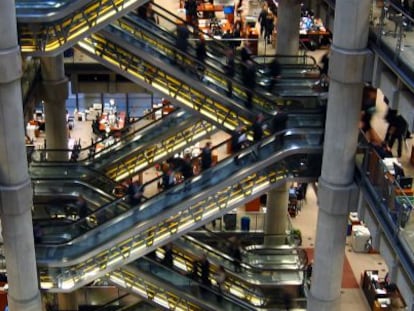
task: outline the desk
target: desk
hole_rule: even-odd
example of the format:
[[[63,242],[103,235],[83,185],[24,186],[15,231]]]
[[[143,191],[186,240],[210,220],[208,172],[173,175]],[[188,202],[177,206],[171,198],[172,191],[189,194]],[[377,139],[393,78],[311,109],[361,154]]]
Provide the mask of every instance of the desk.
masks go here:
[[[329,38],[331,37],[331,33],[328,31],[310,31],[304,32],[306,31],[301,31],[299,36],[299,40],[304,44],[310,48],[310,50],[314,50],[320,47],[325,41],[329,43]]]
[[[199,19],[199,28],[205,33],[212,35],[214,35],[214,33],[212,33],[212,27],[210,26],[211,20],[209,19]],[[224,34],[228,31],[232,32],[232,24],[226,19],[219,19],[219,25],[221,33]]]
[[[208,3],[202,3],[197,6],[197,11],[202,12],[212,12],[223,11],[224,8],[223,5],[215,5]]]
[[[101,131],[105,131],[107,130],[107,126],[109,126],[110,131],[118,131],[124,128],[125,124],[125,120],[126,114],[125,112],[119,112],[117,115],[113,114],[103,113],[101,116],[99,123],[99,130]]]

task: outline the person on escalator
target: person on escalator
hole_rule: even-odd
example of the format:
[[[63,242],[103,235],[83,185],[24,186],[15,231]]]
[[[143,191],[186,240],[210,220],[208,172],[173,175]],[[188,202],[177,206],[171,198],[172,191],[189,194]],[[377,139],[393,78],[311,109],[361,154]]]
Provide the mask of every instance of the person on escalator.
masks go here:
[[[270,92],[272,91],[274,86],[280,78],[281,76],[281,65],[277,59],[275,57],[274,59],[269,65],[269,76],[270,74],[269,80],[269,84],[268,89]]]
[[[242,254],[242,252],[240,242],[237,238],[234,238],[230,245],[230,254],[233,258],[234,271],[237,272],[241,272]]]
[[[242,65],[242,79],[245,89],[246,98],[245,105],[248,109],[252,109],[253,107],[253,93],[255,88],[256,82],[256,68],[255,63],[250,59],[252,58],[246,58],[248,59],[244,61]]]
[[[136,205],[140,203],[141,203],[143,196],[143,187],[140,182],[136,180],[134,182],[131,178],[131,180],[128,186],[127,192],[129,197],[129,201],[131,205]]]
[[[217,284],[220,295],[217,296],[217,300],[220,301],[222,300],[222,297],[224,289],[225,289],[226,273],[225,269],[223,265],[220,265],[217,270],[215,274],[215,280]]]
[[[162,186],[164,190],[168,190],[169,189],[175,185],[175,174],[173,166],[170,164],[165,163],[164,167],[163,168],[162,182]]]
[[[199,62],[197,70],[198,70],[200,78],[200,80],[202,80],[204,76],[205,64],[205,60],[207,56],[206,45],[205,39],[203,34],[202,33],[199,35],[199,39],[196,45],[196,57]]]
[[[276,133],[280,132],[279,133],[275,140],[276,145],[281,146],[285,145],[284,144],[284,137],[285,133],[281,131],[283,131],[287,129],[288,115],[284,111],[281,110],[277,111],[275,116],[273,119],[273,132]]]
[[[242,126],[237,126],[235,130],[232,133],[231,138],[231,142],[232,154],[237,153],[242,150],[243,147],[246,142],[247,138]],[[236,165],[240,165],[240,161],[238,157],[239,156],[235,156],[234,161]]]
[[[162,264],[170,268],[173,268],[173,248],[171,243],[168,243],[163,247],[164,251],[164,257],[162,260]]]
[[[190,33],[186,25],[182,24],[178,24],[177,26],[176,33],[176,46],[177,50],[175,54],[175,62],[179,64],[180,68],[184,70],[185,68],[183,64],[183,55],[179,55],[181,51],[181,53],[187,53],[188,47],[188,41]],[[181,62],[178,60],[181,59]]]
[[[261,113],[259,113],[256,117],[254,123],[252,124],[253,138],[254,143],[258,142],[262,140],[264,134],[264,130],[266,127],[265,123],[264,122],[264,115]]]
[[[78,216],[80,219],[85,218],[88,214],[88,205],[86,199],[82,196],[84,195],[79,195],[74,205],[77,212]]]
[[[193,271],[193,275],[194,277],[199,279],[202,284],[206,286],[211,286],[211,281],[209,277],[210,275],[210,263],[207,257],[207,254],[203,253],[200,257],[199,259],[194,262]]]
[[[211,142],[207,142],[204,148],[202,148],[201,153],[201,170],[203,171],[208,169],[212,166],[213,162],[212,155],[212,151],[211,146],[212,146]]]
[[[232,96],[233,91],[232,84],[232,79],[234,78],[235,74],[235,67],[234,52],[232,48],[228,48],[226,51],[226,63],[224,67],[224,70],[227,78],[227,96],[231,98]]]

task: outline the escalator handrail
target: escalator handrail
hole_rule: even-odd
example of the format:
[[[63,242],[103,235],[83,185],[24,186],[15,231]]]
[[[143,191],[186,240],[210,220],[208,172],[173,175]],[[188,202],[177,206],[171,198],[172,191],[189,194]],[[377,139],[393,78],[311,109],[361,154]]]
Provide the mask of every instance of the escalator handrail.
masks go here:
[[[130,214],[140,210],[143,203],[142,203],[127,209],[127,211],[121,214],[116,217],[104,222],[103,224],[88,231],[80,237],[76,237],[73,239],[66,241],[62,243],[51,243],[37,244],[44,246],[58,246],[71,245],[75,243],[79,238],[84,239],[86,235],[93,235],[96,229],[109,228],[112,223],[116,222],[120,218],[125,218]],[[276,136],[282,134],[279,132],[273,136],[267,137],[263,141],[251,146],[250,147],[239,152],[231,155],[230,159],[243,154],[248,155],[256,149],[258,144],[262,144],[273,142]],[[99,212],[103,211],[111,206],[115,204],[123,203],[127,200],[127,196],[124,196],[113,201],[99,208],[92,213],[88,215],[88,217]],[[160,192],[151,197],[150,200],[158,198],[167,193],[170,193],[184,185],[178,184],[173,187],[165,191]],[[307,133],[312,132],[316,133],[320,133],[323,131],[301,129],[296,131],[295,129],[285,130],[294,133]],[[79,225],[87,220],[84,218],[80,218],[75,222],[68,225],[70,226]],[[151,182],[158,181],[161,177],[157,177],[143,185],[147,186]],[[191,177],[194,178],[199,178],[203,174]],[[219,163],[224,162],[229,158],[225,158]],[[282,131],[283,134],[286,131]],[[210,169],[205,172],[212,170]]]
[[[72,161],[68,159],[67,161],[63,160],[42,160],[42,157],[38,157],[41,159],[40,162],[33,158],[36,152],[46,153],[51,152],[70,152],[74,149],[56,148],[43,148],[35,150],[31,160],[32,165],[53,165],[59,163],[64,163],[68,165],[78,165],[83,164],[80,162],[85,162],[84,165],[90,164],[90,160],[87,156],[85,159],[80,159],[76,161]],[[164,108],[160,107],[139,117],[132,122],[127,122],[126,126],[120,131],[128,134],[120,135],[120,140],[115,142],[118,143],[127,140],[131,137],[135,136],[139,132],[148,128],[154,124],[150,123],[141,127],[132,133],[128,133],[129,129],[139,122],[146,119],[153,114],[163,109]],[[91,149],[95,149],[100,144],[106,144],[104,143],[106,140],[113,139],[117,134],[113,132],[106,137],[101,138],[95,141],[87,147],[83,147],[78,151],[81,153],[88,153]],[[98,155],[108,150],[105,148],[93,154]],[[169,114],[165,116],[162,114],[161,119],[167,118]],[[178,111],[180,109],[175,107],[174,111]]]
[[[206,67],[216,75],[220,76],[224,80],[231,80],[235,84],[242,90],[246,90],[246,88],[240,80],[233,78],[229,78],[226,74],[214,67],[208,64],[207,62],[202,64],[191,54],[182,52],[176,49],[176,47],[170,43],[166,42],[170,49],[174,50],[176,53],[184,56],[191,59],[194,62],[198,64]],[[146,27],[146,24],[152,24],[148,22],[136,24],[136,23],[131,17],[135,13],[130,13],[122,18],[125,20],[128,20],[136,25],[135,27],[140,27],[152,33],[150,34],[157,36],[160,40],[165,41],[165,39],[157,34],[157,31],[150,30],[150,27]],[[277,102],[274,101],[273,96],[259,92],[256,87],[254,91],[255,96],[262,98],[262,100],[266,100],[271,102],[277,105]],[[226,48],[221,41],[216,39],[207,33],[202,34],[210,37],[214,42],[214,46],[222,47],[224,52]],[[256,68],[262,67],[262,64],[255,61],[256,56],[253,56],[252,59],[256,64]],[[302,56],[277,55],[277,57],[287,57],[304,58]],[[170,36],[173,35],[169,32],[165,31],[165,30],[158,26],[157,29],[162,31]],[[236,55],[234,55],[239,64],[244,65],[240,58]],[[168,21],[174,24],[177,22],[172,20],[167,17],[163,17]],[[209,62],[217,62],[215,58],[209,58]],[[179,20],[186,24],[186,22],[179,17],[176,16],[178,21]],[[223,65],[221,62],[218,62],[221,66],[216,66],[222,70]],[[312,57],[310,57],[311,61],[316,64],[316,60]],[[302,68],[307,70],[308,66]],[[290,98],[284,96],[283,98],[286,99]],[[223,56],[225,59],[225,53],[223,52]],[[168,13],[174,16],[175,15],[169,12]],[[165,9],[161,8],[160,9],[165,11]],[[155,3],[154,6],[158,6]],[[303,75],[302,77],[299,79],[303,79]],[[159,12],[156,14],[160,15]],[[191,28],[192,26],[186,27]]]

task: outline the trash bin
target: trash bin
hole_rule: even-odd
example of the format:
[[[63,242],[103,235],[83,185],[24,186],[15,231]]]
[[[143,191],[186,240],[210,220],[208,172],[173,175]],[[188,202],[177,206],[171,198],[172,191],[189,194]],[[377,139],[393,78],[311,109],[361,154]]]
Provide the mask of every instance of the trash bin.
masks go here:
[[[244,231],[249,231],[250,229],[250,218],[246,216],[245,216],[241,218],[241,230]]]

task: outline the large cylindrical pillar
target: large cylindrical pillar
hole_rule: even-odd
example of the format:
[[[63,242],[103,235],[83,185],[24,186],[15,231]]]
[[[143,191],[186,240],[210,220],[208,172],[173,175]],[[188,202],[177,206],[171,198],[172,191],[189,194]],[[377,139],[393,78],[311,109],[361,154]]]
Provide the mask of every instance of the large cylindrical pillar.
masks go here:
[[[340,294],[344,257],[348,214],[351,206],[357,204],[358,190],[353,181],[355,165],[355,154],[357,145],[358,127],[361,106],[363,87],[363,74],[366,56],[368,52],[366,48],[368,39],[370,0],[337,0],[333,44],[331,48],[330,81],[322,170],[318,185],[318,196],[319,208],[316,239],[315,256],[310,296],[308,300],[308,311],[332,311],[339,310]]]
[[[285,237],[288,227],[287,209],[288,199],[288,187],[286,183],[281,186],[276,188],[269,191],[267,195],[267,206],[265,222],[264,233],[265,233],[264,244],[267,246],[272,246],[281,245],[285,244]]]
[[[278,12],[277,25],[277,38],[276,55],[297,55],[299,50],[299,29],[301,13],[301,1],[297,0],[279,0]]]
[[[17,38],[17,27],[14,1],[4,0],[1,5],[0,20],[0,121],[0,215],[2,222],[2,229],[9,287],[8,295],[9,311],[38,311],[42,309],[37,277],[31,212],[32,200],[32,194],[31,181],[29,177],[25,147],[24,132],[23,110],[20,79],[22,74],[22,63]]]
[[[43,89],[42,95],[44,101],[46,125],[46,145],[48,149],[67,149],[68,145],[68,138],[66,116],[66,100],[68,96],[68,80],[64,73],[64,67],[63,54],[53,57],[45,57],[41,58],[42,85]],[[48,152],[48,160],[67,160],[67,153],[54,153]]]

